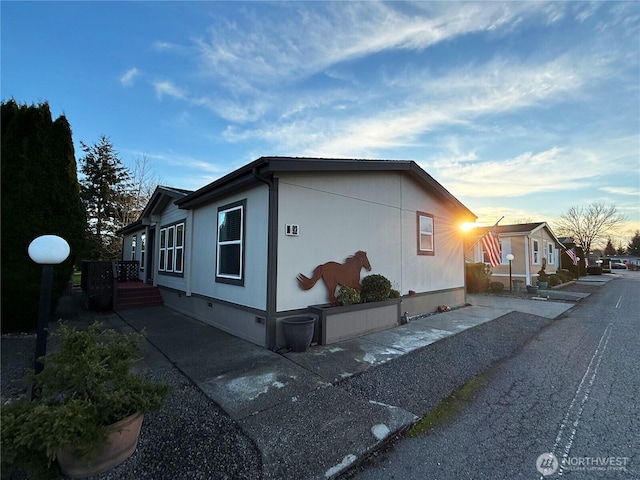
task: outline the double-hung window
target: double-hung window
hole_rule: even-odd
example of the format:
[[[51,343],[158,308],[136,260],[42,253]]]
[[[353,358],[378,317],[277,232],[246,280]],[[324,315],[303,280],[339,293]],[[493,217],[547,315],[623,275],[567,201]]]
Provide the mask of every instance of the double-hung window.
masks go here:
[[[434,228],[434,216],[430,214],[422,212],[417,212],[417,255],[434,255],[435,251]]]
[[[539,241],[537,240],[532,240],[532,256],[533,264],[540,264],[540,254]]]
[[[218,208],[217,231],[217,243],[216,282],[227,283],[237,285],[244,285],[244,260],[245,220],[246,200],[238,202]]]
[[[160,233],[159,256],[159,272],[182,274],[184,261],[184,222],[161,228]]]
[[[145,263],[146,243],[146,235],[145,233],[141,233],[140,254],[140,268],[142,271],[145,267]]]
[[[132,237],[131,244],[131,259],[133,262],[136,258],[137,235],[133,235]]]
[[[547,260],[549,265],[555,265],[555,257],[553,245],[554,244],[550,243],[548,245],[548,255]]]

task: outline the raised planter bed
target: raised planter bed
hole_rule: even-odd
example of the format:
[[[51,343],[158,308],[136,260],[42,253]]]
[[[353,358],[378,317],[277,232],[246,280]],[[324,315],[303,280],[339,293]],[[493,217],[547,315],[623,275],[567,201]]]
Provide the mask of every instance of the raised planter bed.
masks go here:
[[[343,306],[317,305],[308,307],[311,314],[318,315],[321,331],[320,344],[325,345],[396,327],[400,324],[401,310],[401,298],[384,301]]]

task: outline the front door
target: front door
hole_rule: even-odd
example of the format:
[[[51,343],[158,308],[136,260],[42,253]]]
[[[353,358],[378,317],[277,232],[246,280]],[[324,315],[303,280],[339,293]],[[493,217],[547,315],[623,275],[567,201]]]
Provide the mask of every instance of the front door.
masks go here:
[[[155,249],[154,248],[155,232],[155,228],[149,228],[148,231],[148,241],[145,249],[147,258],[146,259],[146,284],[153,284],[154,278],[153,272],[154,272]]]

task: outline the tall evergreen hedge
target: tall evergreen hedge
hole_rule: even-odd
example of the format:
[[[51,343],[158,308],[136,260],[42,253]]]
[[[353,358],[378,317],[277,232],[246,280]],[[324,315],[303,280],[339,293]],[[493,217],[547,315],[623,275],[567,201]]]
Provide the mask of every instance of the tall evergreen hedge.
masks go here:
[[[42,268],[29,259],[27,248],[33,239],[43,234],[56,234],[67,240],[71,248],[70,257],[61,265],[54,267],[54,280],[52,302],[54,306],[68,284],[76,255],[82,250],[86,222],[84,209],[81,202],[71,128],[65,117],[61,116],[53,122],[48,102],[30,106],[17,104],[14,100],[1,103],[1,295],[1,332],[30,331],[36,328],[38,312],[41,274]]]

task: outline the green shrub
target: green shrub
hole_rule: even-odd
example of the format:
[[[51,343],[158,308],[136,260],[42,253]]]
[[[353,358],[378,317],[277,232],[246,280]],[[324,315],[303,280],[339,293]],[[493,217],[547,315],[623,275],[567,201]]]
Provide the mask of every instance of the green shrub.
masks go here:
[[[563,283],[573,280],[573,279],[575,275],[568,270],[566,269],[560,269],[556,272],[556,276],[557,275],[562,279]]]
[[[467,263],[465,266],[465,277],[468,293],[476,293],[485,292],[488,288],[491,276],[491,271],[487,265],[483,263]]]
[[[48,102],[29,106],[10,100],[1,104],[0,188],[2,199],[0,207],[1,233],[0,243],[1,291],[0,313],[2,333],[35,331],[39,312],[40,281],[42,268],[28,258],[27,249],[31,241],[43,234],[59,235],[71,245],[69,258],[53,269],[53,282],[51,296],[53,309],[68,285],[75,258],[83,247],[86,224],[85,209],[80,198],[74,147],[70,125],[63,115],[53,121]],[[52,309],[48,314],[48,320],[54,316]]]
[[[549,286],[557,286],[562,284],[563,282],[560,276],[556,274],[551,274],[550,276],[549,274],[548,282]]]
[[[544,267],[543,267],[537,272],[538,274],[538,281],[544,282],[548,282],[548,278],[549,276],[546,272]]]
[[[337,298],[341,305],[346,305],[357,304],[361,302],[361,297],[359,292],[353,288],[348,286],[340,286],[338,294],[336,298]]]
[[[389,298],[392,299],[400,298],[401,294],[400,293],[397,289],[394,289],[392,288],[389,295]]]
[[[28,469],[36,478],[44,475],[59,450],[72,444],[83,459],[90,460],[107,438],[107,426],[137,412],[145,413],[160,408],[168,391],[168,386],[153,383],[142,377],[131,373],[132,366],[139,358],[139,346],[144,334],[120,334],[112,330],[104,330],[99,323],[93,323],[86,332],[62,325],[54,335],[62,339],[58,352],[47,354],[42,360],[45,367],[40,374],[31,373],[26,377],[38,396],[33,400],[21,399],[1,408],[2,436],[2,470],[15,467]]]
[[[490,282],[487,291],[493,293],[498,293],[503,292],[504,288],[504,285],[500,282]]]
[[[362,281],[362,288],[361,295],[363,302],[374,302],[387,300],[389,298],[391,291],[391,283],[385,276],[378,274],[373,274],[365,277]]]

